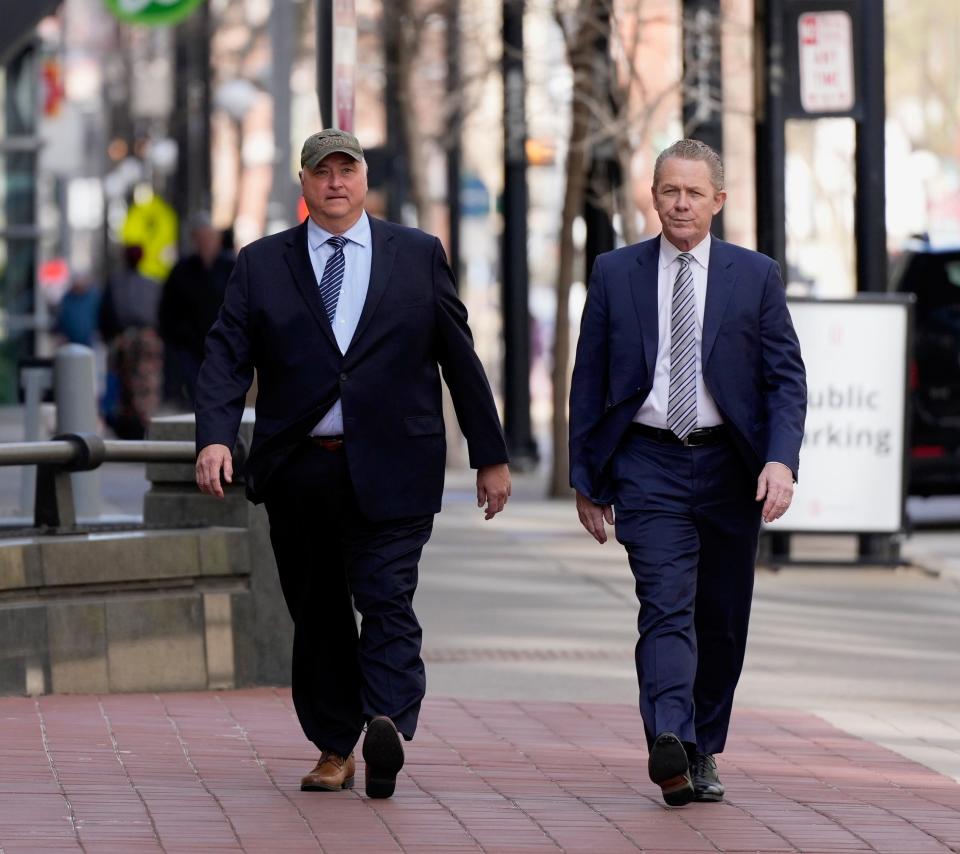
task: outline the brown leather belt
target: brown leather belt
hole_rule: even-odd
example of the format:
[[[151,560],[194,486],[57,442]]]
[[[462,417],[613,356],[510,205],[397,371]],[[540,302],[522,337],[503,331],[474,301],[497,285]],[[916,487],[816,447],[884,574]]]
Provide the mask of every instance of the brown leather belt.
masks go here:
[[[635,422],[630,425],[631,432],[663,443],[688,447],[697,447],[717,444],[724,440],[727,434],[725,426],[721,425],[696,429],[692,431],[682,440],[675,435],[671,430],[651,426]]]
[[[329,451],[338,451],[342,450],[344,443],[343,436],[317,436],[311,435],[307,437],[310,442],[323,448]]]

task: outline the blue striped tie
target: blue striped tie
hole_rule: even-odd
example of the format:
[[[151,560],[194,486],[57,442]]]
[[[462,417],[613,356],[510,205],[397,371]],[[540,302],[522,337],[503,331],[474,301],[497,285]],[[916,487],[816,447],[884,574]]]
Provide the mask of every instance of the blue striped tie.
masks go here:
[[[319,285],[321,298],[329,320],[332,326],[334,321],[345,268],[345,260],[343,248],[347,241],[343,236],[332,236],[325,242],[334,247],[334,251],[329,257],[326,262]]]
[[[670,362],[670,380],[667,419],[668,425],[678,438],[683,439],[696,427],[697,416],[696,361],[696,308],[692,271],[689,267],[694,258],[688,253],[681,253],[678,257],[680,268],[674,284],[672,302]]]

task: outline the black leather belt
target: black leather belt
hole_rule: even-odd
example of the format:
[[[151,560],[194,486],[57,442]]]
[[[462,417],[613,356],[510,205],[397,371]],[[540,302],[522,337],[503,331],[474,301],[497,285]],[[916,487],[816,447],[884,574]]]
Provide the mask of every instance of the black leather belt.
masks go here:
[[[323,448],[329,451],[337,451],[342,450],[344,443],[343,435],[337,436],[317,436],[311,435],[307,437],[310,442]]]
[[[719,425],[711,427],[699,428],[692,431],[685,438],[681,440],[670,430],[634,422],[630,426],[631,432],[663,443],[688,447],[697,447],[717,444],[725,439],[727,432],[724,425]]]

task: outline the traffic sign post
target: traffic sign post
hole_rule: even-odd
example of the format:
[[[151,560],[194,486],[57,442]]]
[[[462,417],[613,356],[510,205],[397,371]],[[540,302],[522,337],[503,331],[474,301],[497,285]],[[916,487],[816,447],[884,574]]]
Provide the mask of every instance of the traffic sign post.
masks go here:
[[[856,172],[855,233],[858,292],[886,290],[887,270],[885,213],[884,90],[884,0],[757,0],[757,19],[764,35],[765,61],[759,64],[758,90],[763,94],[757,120],[757,200],[758,248],[776,259],[786,270],[785,200],[784,195],[785,119],[853,118],[856,123]],[[863,559],[890,554],[891,542],[888,535],[863,533],[859,548]],[[771,533],[775,551],[783,549],[785,534]]]
[[[317,16],[317,84],[321,121],[324,127],[335,127],[354,133],[355,87],[357,56],[357,24],[355,0],[317,0],[316,8]]]

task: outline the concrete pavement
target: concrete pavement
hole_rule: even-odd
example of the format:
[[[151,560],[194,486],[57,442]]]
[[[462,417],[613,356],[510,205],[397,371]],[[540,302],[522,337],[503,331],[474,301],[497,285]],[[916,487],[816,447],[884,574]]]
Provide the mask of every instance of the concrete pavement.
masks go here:
[[[594,854],[690,852],[772,852],[926,854],[960,850],[960,785],[797,710],[738,710],[721,770],[729,792],[725,803],[665,808],[656,787],[646,779],[643,737],[632,706],[611,704],[429,699],[392,800],[372,801],[362,795],[364,769],[360,760],[356,790],[300,793],[298,782],[316,756],[298,731],[287,691],[259,689],[250,691],[152,695],[60,696],[0,699],[0,848],[7,854],[80,851],[101,854],[248,852],[346,852],[350,854],[561,851]]]
[[[624,550],[613,540],[600,547],[580,529],[571,503],[534,499],[532,482],[522,481],[506,513],[489,523],[480,520],[466,476],[451,477],[447,503],[423,559],[417,606],[424,628],[430,692],[456,697],[636,703],[633,651],[637,608]],[[750,638],[738,703],[745,708],[786,707],[819,715],[857,736],[871,739],[960,781],[960,602],[960,576],[921,569],[797,568],[776,571],[758,570]]]

